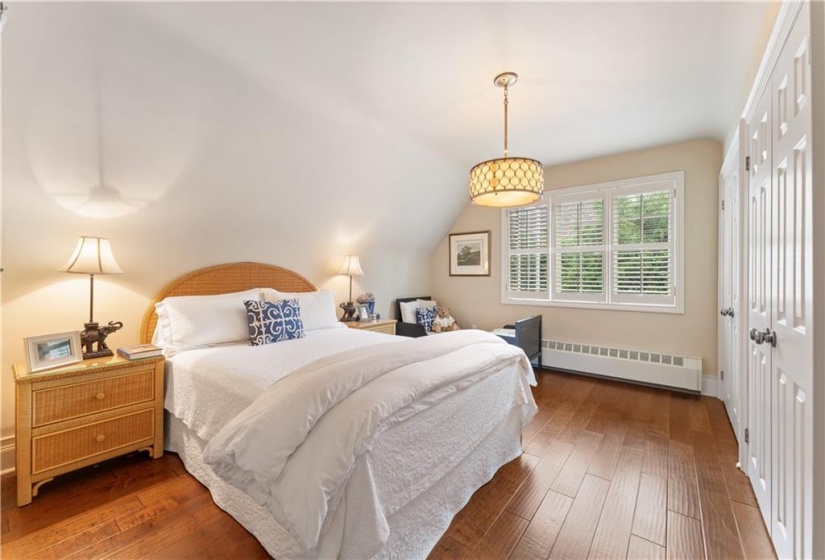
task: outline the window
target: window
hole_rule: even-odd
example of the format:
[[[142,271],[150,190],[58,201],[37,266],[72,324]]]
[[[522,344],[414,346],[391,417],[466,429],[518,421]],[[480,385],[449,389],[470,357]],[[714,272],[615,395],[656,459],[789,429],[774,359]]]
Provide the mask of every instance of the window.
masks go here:
[[[682,312],[682,216],[684,172],[666,174],[588,186],[550,191],[539,205],[523,208],[507,209],[502,211],[505,266],[502,281],[502,302],[507,303],[537,304],[671,312]]]
[[[508,247],[509,259],[508,284],[514,297],[529,298],[547,298],[549,277],[548,270],[548,206],[536,206],[522,209],[511,214],[508,225]]]

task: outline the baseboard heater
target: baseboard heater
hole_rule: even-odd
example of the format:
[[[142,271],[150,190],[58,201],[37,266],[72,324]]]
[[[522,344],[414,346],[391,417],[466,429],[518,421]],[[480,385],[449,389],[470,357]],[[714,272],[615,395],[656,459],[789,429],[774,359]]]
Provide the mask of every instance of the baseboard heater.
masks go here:
[[[542,364],[544,368],[586,373],[640,383],[667,387],[699,393],[701,389],[702,379],[702,359],[698,357],[679,356],[657,352],[643,351],[597,346],[567,342],[542,340]]]

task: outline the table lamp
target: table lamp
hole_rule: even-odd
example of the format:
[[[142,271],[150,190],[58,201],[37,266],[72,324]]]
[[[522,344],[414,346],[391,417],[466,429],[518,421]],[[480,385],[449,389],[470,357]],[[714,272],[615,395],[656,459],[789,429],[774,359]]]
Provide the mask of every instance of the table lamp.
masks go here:
[[[364,273],[360,266],[359,257],[349,255],[345,257],[344,262],[339,272],[339,275],[345,275],[349,276],[349,300],[339,306],[344,312],[341,321],[346,322],[359,321],[360,319],[356,311],[355,305],[352,301],[352,277],[364,275]]]
[[[90,275],[90,311],[89,322],[84,324],[85,328],[81,333],[81,343],[84,359],[112,356],[113,352],[106,344],[105,340],[108,335],[122,328],[123,324],[119,322],[110,322],[101,328],[93,318],[94,296],[94,274],[119,274],[123,272],[114,258],[109,239],[83,236],[79,240],[73,254],[60,270],[66,272]]]

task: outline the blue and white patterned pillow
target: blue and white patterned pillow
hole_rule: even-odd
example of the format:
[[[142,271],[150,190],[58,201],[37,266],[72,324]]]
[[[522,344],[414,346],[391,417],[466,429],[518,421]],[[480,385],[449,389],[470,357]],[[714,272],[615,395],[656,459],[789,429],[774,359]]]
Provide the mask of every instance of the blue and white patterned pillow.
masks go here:
[[[438,309],[435,306],[431,307],[422,307],[416,308],[416,320],[417,324],[424,326],[426,332],[431,333],[433,321],[437,315],[436,310]]]
[[[250,344],[254,346],[263,345],[286,340],[301,338],[305,337],[300,311],[299,299],[283,299],[275,302],[259,301],[243,301],[247,311],[247,320]]]

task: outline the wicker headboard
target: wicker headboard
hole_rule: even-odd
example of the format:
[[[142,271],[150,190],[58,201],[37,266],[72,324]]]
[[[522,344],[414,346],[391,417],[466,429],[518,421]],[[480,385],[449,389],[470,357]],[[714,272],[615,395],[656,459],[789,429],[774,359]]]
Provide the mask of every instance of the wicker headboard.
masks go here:
[[[173,281],[160,291],[145,312],[140,331],[140,342],[145,343],[151,341],[157,320],[154,304],[170,296],[201,295],[211,295],[241,291],[253,288],[262,288],[267,287],[286,292],[302,292],[315,291],[316,287],[304,277],[290,270],[276,266],[251,262],[242,262],[213,266],[193,271]]]

